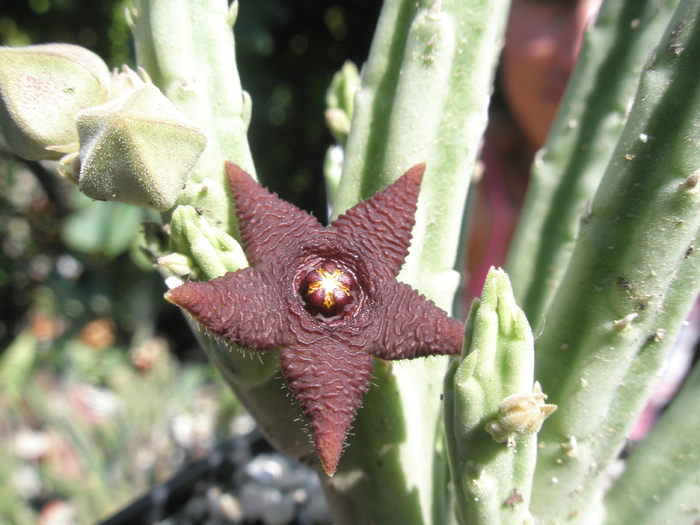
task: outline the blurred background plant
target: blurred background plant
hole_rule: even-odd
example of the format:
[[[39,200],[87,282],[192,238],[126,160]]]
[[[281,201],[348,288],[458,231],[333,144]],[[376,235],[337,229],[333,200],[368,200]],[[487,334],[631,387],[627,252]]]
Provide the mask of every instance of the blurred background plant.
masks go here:
[[[161,299],[165,287],[149,261],[137,248],[139,223],[159,220],[156,212],[118,203],[96,203],[82,196],[74,185],[58,177],[44,164],[21,160],[0,144],[0,410],[0,523],[29,523],[63,516],[87,524],[109,514],[152,486],[169,478],[187,460],[202,458],[219,442],[250,429],[247,418],[200,350],[179,311]],[[239,68],[255,101],[249,137],[262,181],[283,197],[325,220],[326,203],[320,171],[326,151],[333,141],[324,121],[325,93],[332,77],[347,59],[360,63],[366,58],[381,3],[364,0],[326,3],[272,0],[246,3],[240,10],[237,35]],[[53,42],[77,43],[100,55],[110,67],[134,64],[131,36],[123,14],[130,1],[96,2],[85,0],[33,0],[0,3],[0,46],[17,46]]]
[[[42,186],[43,168],[37,164],[28,166],[4,155],[0,176],[2,243],[0,273],[2,340],[0,359],[0,405],[3,416],[0,426],[0,523],[57,523],[61,516],[83,523],[90,523],[130,501],[138,494],[170,477],[187,460],[198,459],[210,452],[214,445],[232,434],[231,424],[240,424],[236,400],[198,353],[188,330],[178,330],[177,314],[169,315],[158,307],[159,283],[145,258],[134,248],[132,233],[148,215],[136,208],[118,204],[95,205],[54,177],[48,191]],[[132,225],[124,236],[123,221]]]

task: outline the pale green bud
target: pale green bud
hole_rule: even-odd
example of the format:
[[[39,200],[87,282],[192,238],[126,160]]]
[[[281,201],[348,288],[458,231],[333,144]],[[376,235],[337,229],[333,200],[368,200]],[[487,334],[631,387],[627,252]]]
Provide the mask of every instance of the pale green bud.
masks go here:
[[[326,101],[327,109],[325,113],[326,121],[329,128],[334,137],[339,143],[343,144],[348,136],[354,109],[354,97],[358,89],[359,83],[359,75],[356,67],[353,63],[348,61],[343,66],[341,70],[335,74],[329,87],[326,94]]]
[[[198,279],[209,280],[225,274],[249,266],[242,248],[236,240],[225,232],[209,224],[204,215],[191,206],[179,206],[173,211],[170,227],[172,242],[175,249],[188,258],[193,278]],[[165,259],[168,263],[172,261]]]
[[[188,277],[195,269],[191,259],[185,255],[175,252],[158,258],[157,261],[158,265],[168,276],[172,276],[183,279]]]
[[[190,172],[206,145],[206,136],[153,85],[145,83],[105,104],[87,109],[78,114],[77,123],[80,145],[80,170],[78,181],[81,191],[88,197],[99,200],[117,201],[162,211],[168,210],[174,206]]]
[[[106,65],[98,56],[84,48],[68,44],[47,44],[21,47],[0,47],[0,126],[8,146],[18,155],[28,160],[58,159],[65,153],[77,150],[78,135],[75,124],[75,117],[80,110],[107,102],[110,74]]]
[[[340,142],[344,141],[350,131],[351,122],[346,112],[339,108],[330,108],[325,111],[326,124],[335,138]]]
[[[527,435],[539,432],[544,420],[557,409],[556,405],[543,403],[547,396],[542,393],[539,382],[535,382],[534,390],[529,393],[514,394],[506,397],[498,406],[498,420],[487,425],[487,430],[497,442],[506,442],[512,434]]]
[[[328,108],[337,108],[342,109],[352,119],[354,104],[354,97],[357,91],[359,84],[359,74],[356,66],[352,62],[346,61],[343,66],[342,69],[335,74],[327,91],[326,96],[326,104]]]

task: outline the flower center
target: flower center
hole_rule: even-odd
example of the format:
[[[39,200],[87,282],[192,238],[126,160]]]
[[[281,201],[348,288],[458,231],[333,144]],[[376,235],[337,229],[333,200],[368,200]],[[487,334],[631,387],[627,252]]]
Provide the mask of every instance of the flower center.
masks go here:
[[[302,292],[306,301],[325,315],[334,314],[351,302],[352,298],[351,293],[355,284],[355,280],[350,273],[340,268],[333,262],[327,261],[321,264],[319,268],[315,268],[308,272],[304,279],[305,288]]]

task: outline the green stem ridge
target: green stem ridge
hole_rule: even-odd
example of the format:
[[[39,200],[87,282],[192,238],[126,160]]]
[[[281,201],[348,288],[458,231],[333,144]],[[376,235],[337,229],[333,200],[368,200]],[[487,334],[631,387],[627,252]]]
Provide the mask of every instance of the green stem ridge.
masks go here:
[[[335,216],[388,184],[413,165],[426,161],[427,168],[421,191],[410,253],[399,277],[449,311],[458,283],[455,265],[468,186],[486,121],[486,110],[508,2],[388,0],[384,5],[355,101],[351,129],[346,145],[343,174],[332,210]],[[447,482],[445,470],[437,465],[444,460],[435,449],[440,427],[439,401],[447,359],[435,359],[375,365],[374,384],[366,396],[353,427],[354,434],[333,478],[325,480],[326,492],[338,523],[444,523],[448,519],[444,488]]]
[[[537,448],[536,434],[515,436],[509,446],[497,442],[487,431],[487,425],[497,420],[499,404],[508,396],[533,392],[534,348],[532,333],[524,314],[515,303],[510,283],[504,271],[492,269],[486,279],[481,300],[474,300],[467,322],[463,359],[454,362],[445,378],[445,435],[454,488],[457,518],[460,523],[506,523],[521,524],[530,517],[528,509]]]
[[[647,62],[627,124],[587,214],[582,218],[579,239],[563,280],[548,310],[544,329],[537,342],[537,376],[553,402],[561,406],[541,432],[532,513],[545,522],[569,519],[588,524],[602,513],[600,491],[607,465],[615,459],[650,392],[666,355],[700,289],[700,269],[695,248],[700,240],[700,194],[697,189],[697,168],[700,163],[700,144],[696,137],[700,114],[700,4],[690,0],[682,0],[663,38]],[[574,454],[561,447],[574,438],[577,446]]]
[[[536,160],[526,201],[506,266],[513,283],[515,294],[536,331],[543,321],[545,311],[562,277],[572,253],[579,226],[579,219],[599,184],[609,158],[622,130],[637,87],[640,72],[652,47],[658,42],[679,0],[625,0],[620,2],[605,2],[592,29],[588,30],[570,85],[550,134],[550,139]]]
[[[204,208],[211,223],[215,226],[238,237],[228,184],[224,172],[224,162],[228,159],[253,174],[254,168],[246,136],[250,111],[250,100],[242,89],[236,65],[232,25],[235,19],[236,1],[230,9],[225,0],[186,1],[174,2],[167,0],[134,0],[133,27],[138,65],[146,70],[153,81],[174,104],[206,133],[207,147],[192,171],[186,186],[178,199],[178,203]],[[177,21],[177,30],[172,29]]]
[[[697,404],[700,397],[700,366],[696,365],[681,391],[648,436],[631,454],[627,461],[625,470],[606,497],[606,524],[633,523],[642,525],[662,523],[681,523],[697,521],[700,516],[700,507],[696,506],[700,498],[700,481],[697,476],[700,471],[700,444],[697,437],[700,433],[700,420],[697,416]]]

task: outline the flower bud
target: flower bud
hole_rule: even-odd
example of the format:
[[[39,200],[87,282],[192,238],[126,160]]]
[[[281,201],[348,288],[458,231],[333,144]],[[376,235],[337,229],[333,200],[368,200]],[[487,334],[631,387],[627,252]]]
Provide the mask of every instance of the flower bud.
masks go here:
[[[349,117],[342,109],[336,108],[330,108],[325,111],[325,117],[327,125],[334,137],[340,142],[344,141],[350,131],[351,123]]]
[[[184,279],[190,275],[195,269],[190,258],[185,255],[175,252],[158,258],[157,261],[158,266],[169,276],[173,276]]]
[[[179,206],[173,211],[170,227],[172,242],[175,250],[187,257],[189,269],[192,273],[191,278],[211,280],[224,274],[249,266],[242,248],[238,242],[225,232],[209,224],[205,217],[192,206]],[[173,260],[160,258],[159,263],[163,260],[169,263]]]
[[[356,66],[351,62],[346,62],[341,70],[335,74],[329,87],[326,94],[326,102],[327,108],[325,115],[327,124],[336,141],[343,144],[348,136],[354,108],[354,97],[359,85],[359,75]]]
[[[557,406],[543,403],[547,396],[542,393],[540,385],[536,382],[532,392],[511,395],[506,397],[498,406],[498,421],[487,425],[487,430],[497,442],[504,442],[513,433],[524,435],[538,433],[545,419],[556,410]]]
[[[76,151],[78,139],[75,118],[80,110],[107,102],[110,73],[105,63],[95,54],[81,47],[68,44],[48,44],[20,47],[0,47],[0,127],[8,145],[17,155],[29,160],[58,159],[68,150]]]
[[[329,108],[337,108],[341,109],[352,119],[354,103],[354,97],[357,91],[359,84],[359,74],[356,66],[352,62],[346,61],[343,66],[342,69],[335,74],[329,87],[326,94],[326,103]]]
[[[154,85],[145,83],[122,96],[102,105],[84,110],[78,114],[77,123],[80,142],[80,170],[78,181],[81,191],[88,197],[99,200],[110,200],[165,211],[173,207],[180,192],[184,187],[187,177],[206,145],[206,138],[202,131],[190,122]]]

